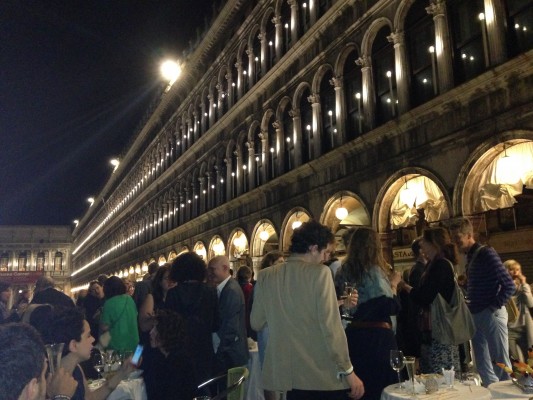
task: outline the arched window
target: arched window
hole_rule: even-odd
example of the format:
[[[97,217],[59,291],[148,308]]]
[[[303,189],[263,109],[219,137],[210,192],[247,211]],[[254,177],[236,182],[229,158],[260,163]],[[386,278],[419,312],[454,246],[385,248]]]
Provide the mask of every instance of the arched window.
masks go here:
[[[356,65],[355,61],[360,57],[355,50],[348,55],[344,64],[343,71],[344,80],[343,83],[345,88],[344,93],[347,117],[346,122],[346,137],[348,141],[353,139],[362,133],[363,127],[362,96],[362,76],[360,67]]]
[[[508,19],[507,25],[508,29],[508,43],[510,55],[515,55],[533,48],[533,2],[530,0],[514,0],[506,2]]]
[[[393,45],[387,39],[391,32],[389,27],[382,27],[378,33],[372,46],[372,62],[376,99],[376,123],[378,126],[390,120],[396,116],[396,108],[397,98],[395,90],[396,88],[394,56],[394,52]]]
[[[288,51],[292,44],[291,41],[291,9],[289,3],[286,1],[281,1],[281,19],[283,35],[282,38],[282,54]]]
[[[336,124],[336,118],[335,93],[334,86],[330,83],[333,79],[333,75],[330,69],[323,77],[320,84],[320,98],[322,117],[322,126],[321,143],[322,155],[335,147],[335,143],[338,141],[335,128]]]
[[[268,70],[270,70],[274,64],[279,60],[276,59],[275,48],[275,34],[276,36],[275,28],[275,24],[270,20],[273,18],[270,18],[266,26],[266,50],[265,54],[266,58],[265,63],[267,70],[260,76],[264,76]],[[271,17],[275,16],[273,13]]]
[[[309,162],[313,157],[313,139],[312,122],[313,118],[312,111],[312,107],[308,99],[310,92],[309,88],[306,88],[303,92],[299,103],[301,122],[302,141],[301,145],[302,163]]]
[[[39,271],[44,271],[45,265],[45,253],[41,251],[37,254],[36,265],[36,270]],[[2,262],[0,258],[0,270],[2,270]]]
[[[435,25],[431,16],[426,12],[425,8],[427,5],[427,0],[417,0],[411,7],[407,15],[405,23],[405,34],[409,58],[411,81],[411,105],[416,106],[424,103],[438,94],[438,85],[436,64],[435,41]]]
[[[331,6],[332,4],[332,0],[318,0],[318,16],[319,18],[325,14]]]
[[[487,40],[486,29],[483,13],[484,9],[483,0],[452,0],[448,2],[448,14],[451,19],[451,32],[453,40],[454,58],[454,65],[455,79],[457,84],[469,80],[483,72],[489,64],[484,49]]]
[[[63,263],[63,253],[62,253],[58,251],[58,252],[55,253],[54,260],[54,271],[62,271]]]
[[[287,103],[283,111],[282,116],[282,122],[283,136],[285,145],[284,158],[284,167],[285,173],[295,168],[295,158],[294,151],[295,153],[294,145],[295,147],[293,131],[294,133],[293,124],[293,120],[290,114],[291,107],[290,103]]]

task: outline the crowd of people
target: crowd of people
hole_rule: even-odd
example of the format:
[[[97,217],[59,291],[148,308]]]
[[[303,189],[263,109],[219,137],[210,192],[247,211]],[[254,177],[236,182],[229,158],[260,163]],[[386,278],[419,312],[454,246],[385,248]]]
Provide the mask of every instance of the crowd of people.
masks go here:
[[[42,276],[36,283],[34,293],[21,293],[20,300],[9,310],[11,292],[8,284],[0,282],[0,357],[5,363],[0,372],[0,399],[104,399],[137,367],[142,368],[148,399],[190,399],[199,395],[211,395],[209,385],[198,389],[201,383],[230,369],[248,365],[250,340],[257,340],[265,399],[317,399],[379,399],[384,388],[398,380],[390,364],[390,350],[403,350],[404,354],[416,356],[420,373],[437,373],[452,366],[458,371],[476,368],[484,386],[509,377],[493,361],[510,365],[510,357],[523,361],[528,347],[533,346],[533,323],[529,309],[533,304],[533,296],[519,263],[513,260],[502,263],[494,248],[475,242],[472,224],[464,217],[447,227],[429,227],[411,244],[416,263],[402,275],[385,262],[378,232],[368,227],[351,228],[343,237],[346,247],[345,258],[333,258],[336,238],[328,228],[312,220],[294,230],[288,258],[276,250],[265,255],[255,282],[251,266],[242,266],[235,272],[227,256],[216,256],[207,263],[195,252],[184,253],[165,265],[151,264],[142,281],[134,282],[102,275],[90,283],[86,293],[80,293],[76,302],[57,289],[50,277]],[[455,345],[441,343],[432,335],[430,309],[438,294],[451,303],[457,282],[461,283],[476,329],[470,343]],[[126,360],[117,372],[95,391],[89,390],[87,380],[99,377],[93,366],[93,354],[102,350],[113,350]],[[48,378],[44,347],[48,343],[64,343],[61,368]],[[128,358],[140,342],[145,347],[140,365],[133,365]],[[457,277],[460,252],[466,257],[465,275]],[[507,307],[510,301],[516,306],[517,314],[508,318]],[[475,358],[470,363],[470,347]]]

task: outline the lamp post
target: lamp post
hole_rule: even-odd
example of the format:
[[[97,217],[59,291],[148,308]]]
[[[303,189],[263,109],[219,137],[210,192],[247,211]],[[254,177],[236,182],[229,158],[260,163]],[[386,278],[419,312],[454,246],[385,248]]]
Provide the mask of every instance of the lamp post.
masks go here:
[[[394,118],[395,114],[395,103],[393,91],[392,78],[392,73],[390,70],[386,72],[387,79],[388,78],[390,95],[391,105],[391,109],[392,115]]]
[[[271,158],[271,162],[272,178],[276,177],[275,176],[275,172],[274,157],[274,153],[275,151],[273,147],[271,147],[270,150]]]
[[[363,133],[362,132],[362,125],[361,106],[361,93],[359,92],[358,91],[355,95],[357,101],[358,113],[358,122],[359,134]]]
[[[434,94],[437,95],[438,93],[438,89],[437,74],[436,70],[435,53],[435,47],[430,45],[429,50],[429,51],[431,59],[432,69],[432,75]]]
[[[288,170],[291,170],[291,138],[289,137],[286,138],[287,146],[287,152],[288,166]]]
[[[333,117],[333,111],[329,109],[328,113],[330,125],[330,134],[331,142],[331,146],[333,149],[335,144],[334,141],[334,135],[333,124],[333,120],[332,115]]]

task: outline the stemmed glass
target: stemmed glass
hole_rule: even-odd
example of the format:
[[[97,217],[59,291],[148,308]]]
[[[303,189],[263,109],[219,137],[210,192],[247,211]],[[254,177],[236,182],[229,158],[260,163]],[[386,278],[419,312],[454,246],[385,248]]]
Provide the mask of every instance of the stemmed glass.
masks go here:
[[[404,360],[404,356],[402,351],[398,350],[391,350],[390,353],[390,364],[393,369],[397,372],[398,376],[398,388],[401,389],[403,388],[403,384],[402,386],[400,371],[405,367]]]
[[[102,353],[100,352],[96,352],[92,354],[93,365],[95,369],[98,373],[101,379],[102,378],[103,378],[102,372],[103,374],[105,367],[105,359]]]
[[[354,289],[355,288],[353,284],[349,282],[345,282],[344,285],[344,298],[349,298]],[[342,317],[350,318],[351,316],[349,311],[351,307],[344,305],[343,310]]]

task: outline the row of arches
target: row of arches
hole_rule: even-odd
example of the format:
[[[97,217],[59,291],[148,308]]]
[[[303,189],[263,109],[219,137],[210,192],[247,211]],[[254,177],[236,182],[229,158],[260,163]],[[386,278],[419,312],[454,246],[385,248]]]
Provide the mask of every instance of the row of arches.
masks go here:
[[[247,253],[257,261],[267,249],[279,249],[288,252],[292,230],[300,223],[312,218],[319,220],[336,232],[342,227],[363,225],[372,226],[383,234],[403,228],[411,228],[414,234],[428,224],[438,223],[456,215],[470,215],[482,213],[495,208],[513,207],[516,202],[515,197],[525,189],[533,190],[533,132],[515,132],[500,135],[513,135],[517,137],[495,145],[484,144],[472,154],[466,165],[473,165],[453,182],[445,182],[434,173],[424,168],[412,167],[396,171],[385,182],[372,205],[364,202],[359,195],[350,190],[339,190],[328,198],[318,215],[304,206],[291,208],[282,221],[273,222],[270,218],[262,218],[251,227],[237,227],[226,237],[217,234],[205,242],[183,244],[190,250],[196,251],[207,260],[218,254],[226,254],[237,260]],[[180,212],[179,206],[158,209],[158,213],[125,225],[106,241],[101,243],[100,256],[93,258],[87,266],[98,261],[104,256],[116,251],[127,252],[176,227]],[[173,249],[174,254],[180,253]],[[493,196],[489,202],[489,195]]]

